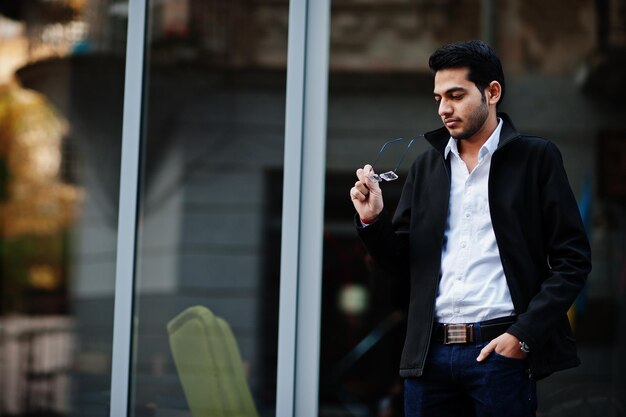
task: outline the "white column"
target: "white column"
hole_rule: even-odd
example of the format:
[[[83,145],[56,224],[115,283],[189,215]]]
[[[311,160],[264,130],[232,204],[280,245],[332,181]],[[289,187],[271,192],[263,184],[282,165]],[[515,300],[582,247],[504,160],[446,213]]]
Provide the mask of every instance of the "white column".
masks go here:
[[[291,0],[290,5],[286,113],[282,235],[277,396],[277,416],[317,417],[318,413],[320,326],[325,172],[328,58],[330,23],[330,0]]]
[[[110,417],[127,416],[129,396],[129,382],[131,354],[134,288],[137,209],[141,132],[142,96],[144,52],[144,38],[146,23],[146,0],[129,0],[124,99],[120,185],[115,292],[113,345],[111,383]]]

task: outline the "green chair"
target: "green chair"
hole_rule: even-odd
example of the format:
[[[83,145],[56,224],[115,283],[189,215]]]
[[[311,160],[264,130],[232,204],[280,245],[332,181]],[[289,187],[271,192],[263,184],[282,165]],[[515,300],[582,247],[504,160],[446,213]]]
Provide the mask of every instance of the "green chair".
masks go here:
[[[207,308],[200,306],[193,306],[182,312],[168,323],[169,343],[177,370],[192,417],[259,417],[244,374],[244,369],[237,343],[227,322],[216,316]]]

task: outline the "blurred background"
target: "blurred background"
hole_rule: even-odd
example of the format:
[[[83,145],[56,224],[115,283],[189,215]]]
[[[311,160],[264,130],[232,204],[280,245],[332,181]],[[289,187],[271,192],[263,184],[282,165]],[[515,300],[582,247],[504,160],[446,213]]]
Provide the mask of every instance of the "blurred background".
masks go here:
[[[502,109],[511,115],[519,131],[547,137],[558,144],[592,244],[594,267],[587,286],[569,313],[584,364],[539,382],[539,416],[626,416],[626,253],[626,103],[622,98],[626,69],[626,0],[333,0],[331,18],[325,205],[319,405],[319,416],[402,416],[402,386],[397,374],[404,333],[405,288],[376,268],[355,236],[349,192],[356,168],[374,160],[383,141],[398,137],[411,137],[440,126],[426,60],[439,45],[451,41],[480,38],[493,45],[503,61],[508,91]],[[143,84],[141,172],[130,416],[190,416],[190,405],[166,325],[190,306],[203,305],[228,323],[236,341],[246,384],[259,416],[275,416],[286,78],[289,0],[149,0]],[[116,0],[0,0],[0,416],[109,416],[111,356],[128,1]],[[401,180],[383,185],[387,204],[392,210],[412,158],[427,146],[417,140],[399,171]],[[394,168],[400,149],[390,149],[378,165],[385,170]]]

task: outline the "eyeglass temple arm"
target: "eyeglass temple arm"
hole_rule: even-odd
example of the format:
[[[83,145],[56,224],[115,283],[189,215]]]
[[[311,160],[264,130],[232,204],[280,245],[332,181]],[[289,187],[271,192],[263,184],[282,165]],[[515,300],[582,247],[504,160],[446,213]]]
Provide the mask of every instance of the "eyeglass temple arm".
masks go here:
[[[419,134],[419,135],[411,139],[408,144],[398,163],[393,171],[396,172],[402,163],[407,154],[409,149],[412,145],[416,138],[425,136],[423,134]]]
[[[372,164],[371,163],[372,168],[375,166],[383,152],[387,145],[402,140],[404,140],[405,139],[401,137],[399,138],[393,139],[388,141],[383,144],[376,158]]]

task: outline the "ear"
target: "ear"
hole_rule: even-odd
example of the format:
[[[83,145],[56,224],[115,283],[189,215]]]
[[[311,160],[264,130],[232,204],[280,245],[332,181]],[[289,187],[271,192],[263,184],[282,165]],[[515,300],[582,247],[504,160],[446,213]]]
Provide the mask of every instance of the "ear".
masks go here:
[[[502,89],[501,84],[497,81],[492,81],[486,89],[487,97],[489,104],[497,104],[501,97]]]

